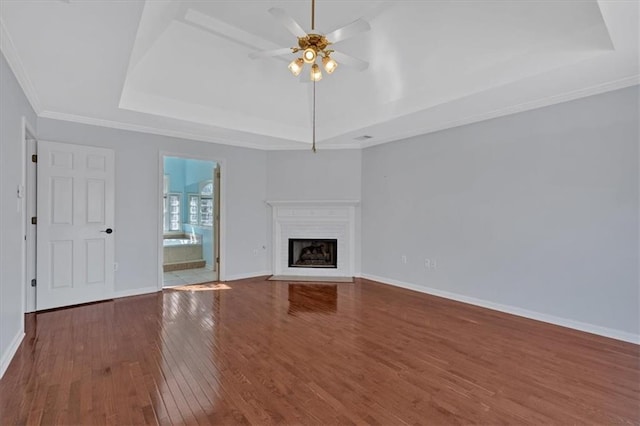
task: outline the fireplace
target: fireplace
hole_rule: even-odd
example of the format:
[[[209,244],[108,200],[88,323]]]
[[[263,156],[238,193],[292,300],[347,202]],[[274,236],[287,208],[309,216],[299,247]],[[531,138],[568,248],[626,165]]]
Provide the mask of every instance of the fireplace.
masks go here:
[[[304,201],[267,201],[273,207],[272,214],[273,224],[272,233],[273,249],[272,247],[273,263],[272,274],[284,276],[351,277],[355,275],[356,247],[356,207],[360,202],[349,200],[306,200]],[[335,243],[333,251],[329,251],[332,265],[294,265],[300,256],[300,252],[290,251],[290,239],[306,240],[309,245],[314,241],[321,242],[331,240]]]
[[[337,239],[306,239],[288,238],[288,267],[293,268],[337,268]]]

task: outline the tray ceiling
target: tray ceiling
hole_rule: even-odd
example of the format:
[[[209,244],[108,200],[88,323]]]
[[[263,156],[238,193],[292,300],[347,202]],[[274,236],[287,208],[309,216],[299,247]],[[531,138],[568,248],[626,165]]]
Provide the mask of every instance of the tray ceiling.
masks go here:
[[[282,58],[248,59],[249,52],[296,45],[296,39],[266,12],[271,7],[283,7],[306,31],[310,30],[310,2],[304,1],[46,1],[1,1],[0,8],[3,52],[40,116],[265,149],[308,148],[311,140],[311,83],[301,83],[286,70],[293,54]],[[361,73],[343,65],[316,85],[318,148],[350,148],[377,144],[624,87],[638,83],[638,2],[558,1],[510,1],[506,2],[408,1],[378,2],[316,1],[316,26],[324,34],[363,16],[371,24],[371,31],[334,45],[340,51],[369,61],[369,68]],[[364,134],[373,137],[363,141],[355,139]]]

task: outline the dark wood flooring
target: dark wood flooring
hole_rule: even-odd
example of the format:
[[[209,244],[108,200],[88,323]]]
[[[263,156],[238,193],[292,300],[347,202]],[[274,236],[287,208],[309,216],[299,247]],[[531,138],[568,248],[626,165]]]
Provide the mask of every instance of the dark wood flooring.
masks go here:
[[[421,424],[640,424],[640,346],[634,345],[364,280],[348,283],[289,284],[257,278],[189,291],[166,290],[159,293],[27,315],[27,336],[0,384],[0,424],[222,424],[373,424],[388,425]]]

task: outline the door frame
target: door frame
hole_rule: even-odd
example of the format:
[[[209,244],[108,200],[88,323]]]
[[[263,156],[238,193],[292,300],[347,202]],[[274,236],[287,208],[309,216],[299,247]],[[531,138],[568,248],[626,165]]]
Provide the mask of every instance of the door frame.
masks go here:
[[[163,197],[164,187],[163,183],[164,179],[164,157],[175,157],[214,162],[220,167],[219,210],[219,233],[216,238],[219,249],[217,255],[220,259],[218,266],[218,281],[224,281],[226,277],[226,215],[226,178],[227,164],[226,159],[218,157],[171,151],[164,151],[160,150],[158,160],[159,168],[157,189],[158,235],[157,241],[158,255],[158,289],[160,292],[163,288],[163,260],[164,256],[163,249],[163,240],[164,236],[163,227]]]
[[[28,213],[27,208],[30,198],[34,196],[34,203],[38,203],[35,199],[36,194],[31,193],[28,189],[27,180],[27,165],[32,164],[29,157],[31,155],[27,145],[30,140],[35,141],[35,148],[37,154],[37,141],[36,132],[34,128],[24,115],[21,118],[21,154],[22,161],[20,186],[22,194],[19,200],[21,215],[21,234],[24,238],[21,238],[21,277],[22,289],[21,293],[22,305],[22,313],[34,312],[36,308],[35,295],[35,290],[31,291],[31,281],[28,277],[27,269],[30,262],[35,261],[37,245],[37,236],[32,250],[28,251],[27,230]],[[33,299],[31,303],[26,299],[32,295]],[[33,187],[37,190],[37,181]],[[23,318],[23,327],[24,329],[24,316]]]

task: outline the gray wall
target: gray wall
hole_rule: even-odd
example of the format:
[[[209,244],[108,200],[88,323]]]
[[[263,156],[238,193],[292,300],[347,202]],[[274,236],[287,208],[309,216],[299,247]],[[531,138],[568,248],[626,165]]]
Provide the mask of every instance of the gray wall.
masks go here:
[[[267,186],[268,200],[359,200],[361,189],[361,160],[362,156],[360,150],[324,150],[320,146],[315,154],[310,150],[284,151],[270,151],[267,155],[268,164]]]
[[[639,331],[638,236],[638,144],[638,86],[518,114],[367,149],[363,152],[362,254],[364,274],[405,285],[450,293],[637,335]],[[425,267],[425,258],[431,259],[431,270]]]
[[[22,120],[23,115],[36,131],[36,116],[2,54],[0,54],[0,224],[0,377],[8,365],[15,345],[23,335],[23,319],[22,268],[21,247],[23,239],[22,211],[18,209],[17,188],[22,182],[23,147]]]
[[[268,273],[268,258],[266,226],[267,208],[264,202],[266,195],[266,153],[262,151],[178,139],[174,138],[39,118],[38,139],[111,148],[115,150],[115,193],[115,219],[114,230],[116,257],[119,267],[116,273],[115,290],[121,294],[132,293],[137,289],[157,286],[160,279],[158,275],[158,233],[160,228],[158,212],[160,152],[189,156],[205,156],[223,162],[223,182],[222,187],[225,198],[222,207],[226,212],[226,251],[223,255],[223,261],[226,267],[225,279],[234,279],[243,276]]]
[[[362,150],[323,150],[320,144],[315,154],[311,150],[285,151],[270,151],[267,155],[267,199],[276,201],[309,200],[361,200]],[[356,206],[355,244],[355,273],[359,274],[361,266],[361,248],[360,206]],[[269,222],[268,234],[271,241],[271,222]]]

